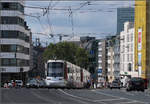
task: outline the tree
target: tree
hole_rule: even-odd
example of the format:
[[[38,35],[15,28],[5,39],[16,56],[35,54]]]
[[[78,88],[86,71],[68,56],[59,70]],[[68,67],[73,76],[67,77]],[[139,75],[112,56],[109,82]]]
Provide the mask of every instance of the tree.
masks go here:
[[[77,65],[83,68],[87,68],[88,66],[88,56],[89,56],[87,51],[85,49],[81,48],[75,44],[71,42],[59,42],[61,43],[53,44],[51,43],[45,51],[44,50],[43,56],[45,61],[49,60],[50,59],[65,60]]]

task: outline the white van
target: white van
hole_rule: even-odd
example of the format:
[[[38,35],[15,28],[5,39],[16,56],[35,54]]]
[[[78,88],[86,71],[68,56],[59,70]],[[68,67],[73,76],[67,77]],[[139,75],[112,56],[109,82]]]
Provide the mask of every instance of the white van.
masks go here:
[[[16,84],[16,86],[21,87],[23,87],[23,81],[21,80],[15,80]]]

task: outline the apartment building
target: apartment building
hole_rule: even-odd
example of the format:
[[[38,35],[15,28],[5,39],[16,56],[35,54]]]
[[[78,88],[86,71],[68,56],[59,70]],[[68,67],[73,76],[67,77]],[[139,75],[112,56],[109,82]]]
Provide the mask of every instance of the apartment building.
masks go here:
[[[122,76],[137,77],[138,75],[139,74],[135,71],[134,64],[134,23],[132,22],[125,22],[124,25],[124,32],[123,30],[120,34],[120,73]]]

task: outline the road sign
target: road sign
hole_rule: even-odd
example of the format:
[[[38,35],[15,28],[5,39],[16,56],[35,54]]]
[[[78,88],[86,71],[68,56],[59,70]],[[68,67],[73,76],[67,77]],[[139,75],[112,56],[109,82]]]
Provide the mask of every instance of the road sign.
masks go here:
[[[102,69],[98,69],[97,73],[98,71],[98,73],[102,73]]]

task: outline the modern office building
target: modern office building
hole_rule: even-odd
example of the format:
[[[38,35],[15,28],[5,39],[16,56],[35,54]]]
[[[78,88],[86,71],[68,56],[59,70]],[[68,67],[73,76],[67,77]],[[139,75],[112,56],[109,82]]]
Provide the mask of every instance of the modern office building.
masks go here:
[[[27,73],[30,69],[30,46],[31,40],[32,42],[31,36],[31,32],[26,23],[24,19],[25,19],[23,13],[24,15],[24,2],[20,0],[16,1],[18,0],[1,0],[0,3],[0,65],[2,82],[18,79],[22,79],[24,82],[27,76]]]
[[[135,0],[135,70],[137,70],[139,74],[139,76],[145,79],[145,80],[149,80],[150,81],[150,28],[149,30],[150,26],[150,12],[149,14],[150,8],[150,1],[148,0]],[[150,82],[149,84],[150,87]]]
[[[130,22],[134,22],[134,8],[128,7],[124,8],[117,8],[117,34],[121,34],[119,33],[124,30],[124,22],[129,21]]]

